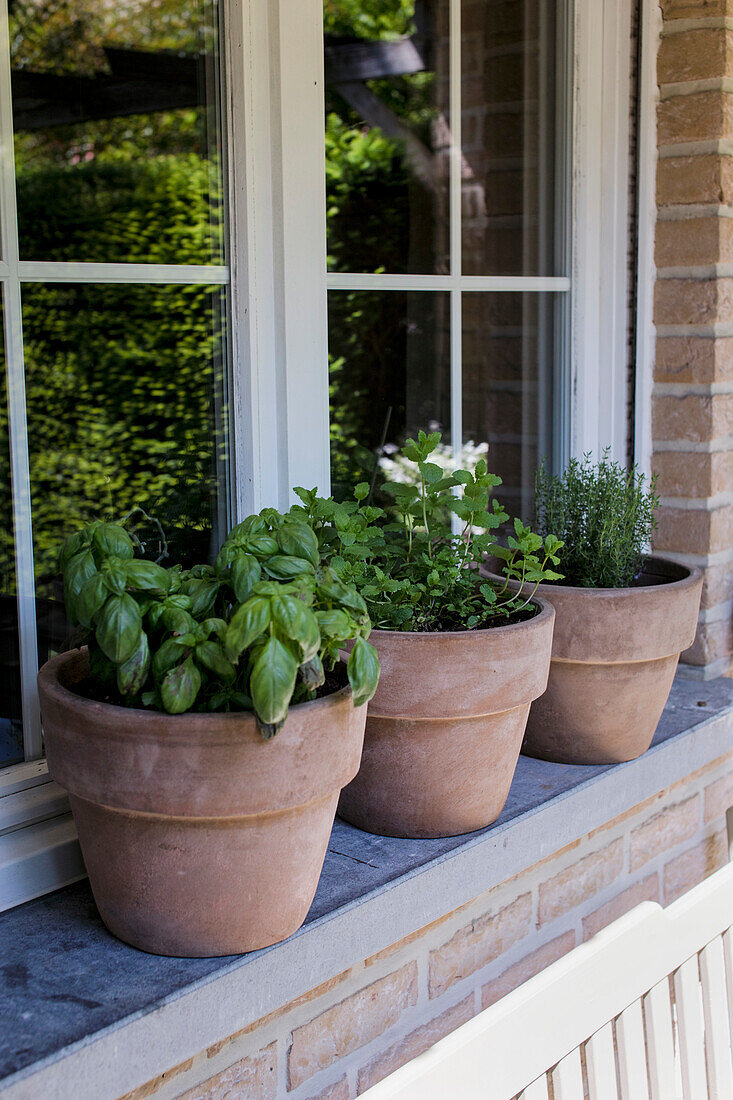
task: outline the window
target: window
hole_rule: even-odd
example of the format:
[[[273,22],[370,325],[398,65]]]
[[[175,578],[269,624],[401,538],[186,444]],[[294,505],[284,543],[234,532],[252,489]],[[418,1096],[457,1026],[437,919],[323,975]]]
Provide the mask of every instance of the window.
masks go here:
[[[372,477],[378,451],[433,421],[455,454],[490,443],[491,466],[504,477],[506,503],[525,511],[537,455],[577,453],[625,441],[626,213],[629,0],[328,0],[135,0],[103,6],[95,0],[13,0],[11,20],[0,0],[0,282],[4,357],[0,365],[0,806],[0,906],[14,904],[82,873],[64,794],[47,780],[35,688],[35,670],[66,633],[54,556],[66,533],[94,515],[135,513],[141,536],[156,546],[161,522],[176,558],[206,555],[228,523],[267,504],[287,507],[295,484],[344,493],[355,476]],[[324,105],[328,164],[324,174]]]

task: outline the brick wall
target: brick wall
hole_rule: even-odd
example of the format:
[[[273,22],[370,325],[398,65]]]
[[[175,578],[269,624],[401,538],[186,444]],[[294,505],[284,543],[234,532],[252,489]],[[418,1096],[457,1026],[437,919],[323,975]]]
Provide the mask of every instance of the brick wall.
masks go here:
[[[733,801],[733,752],[656,795],[592,833],[393,946],[354,965],[295,1002],[206,1049],[124,1098],[170,1100],[345,1100],[351,1099],[646,898],[667,904],[723,864],[726,858],[725,810]]]
[[[730,83],[733,72],[733,0],[663,0],[663,32],[658,59],[659,100],[656,261],[658,272],[655,308],[657,343],[653,410],[654,464],[664,505],[655,547],[682,561],[704,566],[705,584],[697,640],[683,659],[707,677],[730,671],[733,648],[733,100]]]

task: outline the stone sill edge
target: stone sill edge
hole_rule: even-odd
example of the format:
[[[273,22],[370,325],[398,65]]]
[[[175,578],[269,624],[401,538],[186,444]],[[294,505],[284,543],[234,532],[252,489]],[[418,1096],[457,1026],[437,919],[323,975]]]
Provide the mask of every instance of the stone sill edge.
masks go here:
[[[27,1100],[41,1094],[49,1100],[74,1095],[75,1100],[114,1100],[190,1057],[193,1048],[200,1050],[230,1035],[322,984],[334,975],[420,929],[625,812],[646,799],[730,751],[733,746],[731,705],[649,750],[643,757],[598,775],[387,884],[314,921],[287,942],[235,961],[221,970],[99,1032],[22,1069],[0,1083],[3,1100]]]

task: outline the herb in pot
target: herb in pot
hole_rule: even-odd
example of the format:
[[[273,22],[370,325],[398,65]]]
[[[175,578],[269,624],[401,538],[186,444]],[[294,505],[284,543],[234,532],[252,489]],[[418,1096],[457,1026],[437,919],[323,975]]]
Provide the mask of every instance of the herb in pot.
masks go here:
[[[551,567],[558,564],[561,543],[552,533],[542,538],[516,519],[506,546],[497,545],[495,531],[509,518],[491,492],[502,480],[488,471],[485,459],[478,460],[473,471],[460,469],[448,474],[429,458],[440,444],[441,434],[419,432],[417,440],[408,439],[401,451],[400,470],[408,463],[412,474],[382,486],[395,503],[387,510],[368,504],[369,487],[366,483],[356,486],[354,502],[339,503],[319,497],[315,490],[296,489],[303,506],[295,506],[294,513],[303,516],[317,533],[322,557],[343,583],[354,586],[365,601],[374,626],[382,629],[425,632],[478,629],[520,620],[535,614],[530,601],[539,582],[561,578]],[[505,584],[499,587],[480,577],[477,569],[487,555],[501,558]],[[509,590],[508,580],[518,580],[522,586],[518,594]],[[460,532],[452,531],[451,516],[458,517]]]
[[[191,569],[167,568],[136,556],[134,542],[124,527],[95,521],[65,541],[61,556],[67,614],[72,624],[81,627],[89,646],[92,688],[125,705],[169,712],[253,710],[263,737],[272,738],[284,724],[290,704],[312,700],[336,668],[344,643],[354,642],[346,669],[356,707],[367,702],[375,692],[380,668],[375,650],[366,640],[372,628],[363,597],[332,570],[320,565],[318,539],[302,518],[267,509],[232,528],[213,566],[198,565]]]
[[[555,531],[564,542],[563,561],[566,583],[577,587],[600,588],[628,588],[640,574],[653,531],[658,526],[654,514],[660,502],[655,490],[656,477],[649,484],[636,465],[630,470],[610,460],[606,449],[600,462],[594,463],[587,454],[582,461],[572,459],[561,475],[550,475],[543,464],[538,469],[535,482],[536,521],[539,531]]]

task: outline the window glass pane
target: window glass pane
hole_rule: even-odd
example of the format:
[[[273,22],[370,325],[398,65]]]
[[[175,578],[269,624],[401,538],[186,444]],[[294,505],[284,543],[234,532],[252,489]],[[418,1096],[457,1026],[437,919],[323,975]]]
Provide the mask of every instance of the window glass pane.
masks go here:
[[[56,558],[63,538],[94,518],[121,520],[133,509],[141,508],[162,526],[169,547],[165,564],[209,562],[217,551],[226,522],[226,399],[222,361],[222,292],[201,286],[23,285],[23,301],[34,545],[41,661],[62,642],[67,628],[60,610],[61,587]],[[155,525],[143,520],[141,532],[154,552],[162,544]]]
[[[2,318],[0,315],[0,767],[23,761],[23,747],[19,641],[15,562],[14,525],[12,507],[8,420],[7,382]]]
[[[555,148],[556,20],[561,0],[462,0],[463,41],[462,46],[462,272],[471,275],[564,275],[555,269],[553,230],[555,219]]]
[[[326,153],[329,269],[333,271],[431,273],[448,271],[449,243],[448,212],[448,79],[447,0],[363,0],[324,0],[326,79]]]
[[[443,432],[443,444],[450,445],[450,306],[448,293],[356,292],[333,291],[329,295],[329,347],[331,410],[331,466],[333,495],[338,499],[352,498],[355,483],[375,479],[377,490],[380,480],[377,458],[390,456],[406,437],[427,426]]]
[[[221,208],[222,194],[216,93],[218,76],[217,17],[215,0],[129,0],[121,5],[93,0],[17,0],[11,7],[12,73],[20,247],[21,260],[35,260],[201,264],[222,262]]]
[[[503,483],[496,495],[510,514],[532,518],[534,473],[538,460],[544,457],[551,461],[551,435],[553,408],[554,314],[557,296],[550,294],[522,293],[471,293],[463,297],[463,427],[465,444],[488,444],[487,462],[491,471],[502,477]]]

